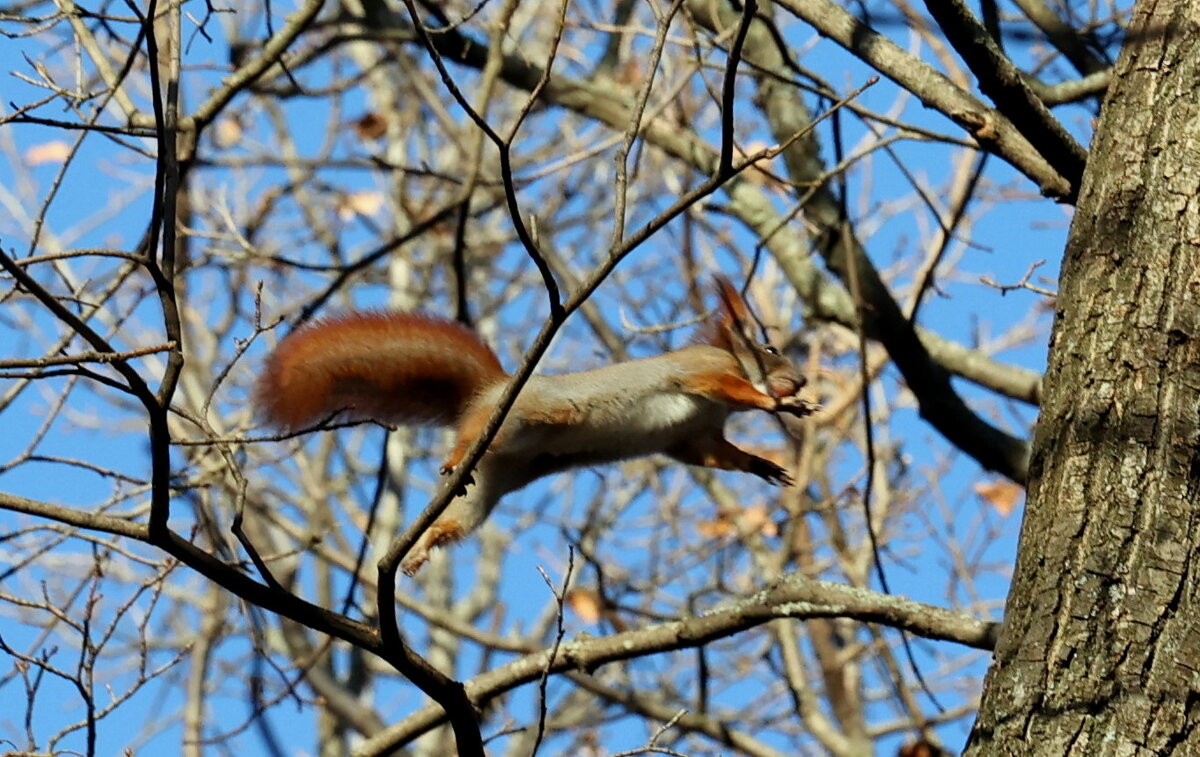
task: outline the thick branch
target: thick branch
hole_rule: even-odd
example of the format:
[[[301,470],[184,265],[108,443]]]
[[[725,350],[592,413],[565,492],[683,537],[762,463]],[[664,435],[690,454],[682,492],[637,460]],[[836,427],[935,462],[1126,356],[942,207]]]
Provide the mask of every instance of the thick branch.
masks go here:
[[[1078,192],[1078,184],[1062,174],[1003,113],[984,104],[923,61],[907,52],[830,0],[780,0],[779,6],[800,18],[874,68],[920,98],[923,104],[939,111],[966,129],[978,142],[981,148],[995,154],[1011,164],[1038,185],[1043,194],[1058,199],[1070,199]]]
[[[1047,39],[1076,69],[1081,74],[1086,76],[1108,70],[1109,66],[1089,50],[1086,37],[1071,25],[1062,20],[1054,9],[1043,0],[1013,0],[1029,20],[1045,34]]]
[[[272,612],[287,617],[312,629],[346,641],[383,657],[378,634],[368,626],[308,602],[286,592],[272,590],[212,556],[172,532],[164,544],[157,544],[182,562],[239,597]],[[149,528],[145,525],[131,520],[55,505],[0,492],[0,508],[46,518],[83,529],[113,534],[151,543]]]
[[[1087,152],[1066,130],[1027,85],[1020,71],[1000,49],[992,37],[961,0],[926,0],[926,6],[954,47],[978,79],[980,89],[992,99],[1000,112],[1004,114],[1041,154],[1071,184],[1077,194],[1087,159]]]
[[[783,617],[802,618],[842,617],[903,629],[924,638],[952,641],[985,650],[993,647],[999,624],[897,597],[866,590],[790,575],[756,594],[706,614],[600,638],[581,638],[562,644],[552,660],[549,649],[532,654],[481,675],[466,684],[467,695],[480,706],[515,687],[538,679],[546,670],[555,673],[572,670],[588,671],[607,663],[703,645]],[[426,707],[363,743],[355,753],[356,757],[384,755],[444,722],[440,708]]]

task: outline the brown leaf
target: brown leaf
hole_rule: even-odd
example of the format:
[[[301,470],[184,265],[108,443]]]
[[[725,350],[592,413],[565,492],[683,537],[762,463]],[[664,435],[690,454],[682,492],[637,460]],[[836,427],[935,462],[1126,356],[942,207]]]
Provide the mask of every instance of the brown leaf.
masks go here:
[[[601,616],[601,604],[599,596],[595,591],[587,589],[572,589],[565,595],[565,602],[585,623],[594,624],[598,622]]]
[[[1013,510],[1023,491],[1022,487],[1009,481],[1003,480],[997,480],[989,483],[982,482],[975,485],[974,489],[977,494],[991,505],[1001,516],[1008,516]]]
[[[214,134],[213,138],[215,146],[222,149],[228,148],[238,144],[242,139],[244,132],[242,125],[238,119],[233,117],[222,117],[216,122]]]
[[[615,80],[622,84],[629,85],[640,84],[645,79],[645,71],[640,58],[631,57],[618,67],[614,75]]]
[[[344,221],[351,221],[356,215],[369,216],[374,215],[382,208],[384,201],[383,195],[376,191],[359,191],[342,196],[337,210],[339,217]]]
[[[761,504],[744,508],[724,508],[715,519],[699,521],[696,527],[698,535],[708,539],[719,539],[739,533],[746,534],[759,534],[769,537],[778,536],[778,526],[770,517],[770,510]]]
[[[778,529],[776,524],[771,518],[767,507],[760,505],[745,508],[740,514],[738,524],[741,530],[748,533],[756,532],[768,537],[778,536]]]
[[[736,527],[733,520],[723,514],[716,519],[699,521],[696,526],[697,531],[699,535],[707,539],[719,539],[730,535],[736,532]]]
[[[371,112],[352,122],[355,132],[361,141],[367,141],[374,140],[382,137],[386,133],[387,127],[387,121],[382,115]]]
[[[70,154],[70,146],[63,140],[54,140],[29,147],[25,153],[25,162],[30,166],[34,166],[49,163],[63,163]]]
[[[948,754],[942,748],[926,740],[923,739],[903,746],[897,751],[897,757],[944,757]]]

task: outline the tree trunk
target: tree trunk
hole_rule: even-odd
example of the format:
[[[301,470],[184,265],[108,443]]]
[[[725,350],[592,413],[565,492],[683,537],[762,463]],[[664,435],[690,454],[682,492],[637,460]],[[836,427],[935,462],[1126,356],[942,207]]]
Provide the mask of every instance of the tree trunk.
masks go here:
[[[1042,411],[1035,434],[1029,498],[1006,619],[967,754],[1200,754],[1200,577],[1196,576],[1200,523],[1200,40],[1200,0],[1141,0],[1102,111],[1064,261]]]

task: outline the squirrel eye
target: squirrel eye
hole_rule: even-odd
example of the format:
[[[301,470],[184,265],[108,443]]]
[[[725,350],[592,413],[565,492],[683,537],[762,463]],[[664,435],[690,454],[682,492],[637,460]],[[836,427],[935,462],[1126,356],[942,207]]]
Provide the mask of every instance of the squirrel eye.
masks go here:
[[[781,354],[778,349],[768,344],[761,345],[761,349],[768,354],[778,356]]]

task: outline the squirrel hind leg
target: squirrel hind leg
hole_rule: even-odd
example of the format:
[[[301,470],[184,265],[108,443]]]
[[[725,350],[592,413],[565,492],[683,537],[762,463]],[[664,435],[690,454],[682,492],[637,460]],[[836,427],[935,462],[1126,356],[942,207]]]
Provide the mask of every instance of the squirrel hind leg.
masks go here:
[[[409,576],[413,576],[428,560],[431,549],[460,540],[467,534],[467,530],[461,522],[456,519],[443,517],[438,519],[429,527],[410,551],[400,566],[402,571]]]

